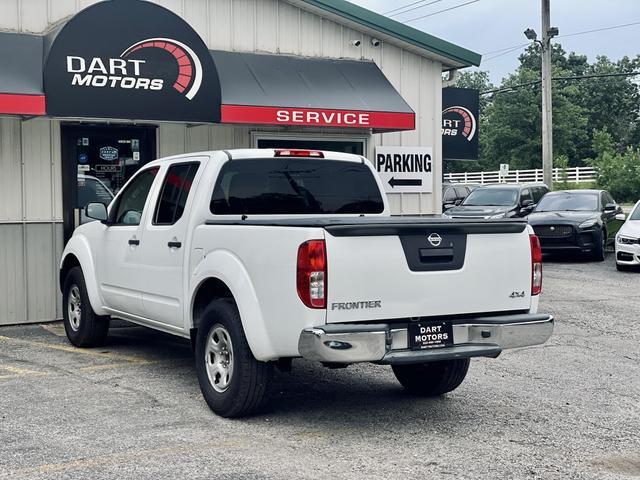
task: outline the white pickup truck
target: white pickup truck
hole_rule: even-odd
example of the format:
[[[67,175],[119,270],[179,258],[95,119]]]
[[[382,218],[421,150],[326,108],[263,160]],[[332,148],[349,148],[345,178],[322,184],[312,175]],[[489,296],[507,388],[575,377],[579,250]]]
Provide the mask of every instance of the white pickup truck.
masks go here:
[[[292,358],[303,357],[334,368],[362,361],[389,365],[405,389],[419,395],[441,395],[458,387],[467,374],[470,356],[497,357],[504,349],[545,343],[553,331],[553,317],[537,313],[542,274],[540,246],[531,228],[521,220],[458,220],[439,217],[391,217],[382,185],[367,159],[354,155],[322,151],[255,149],[185,154],[155,161],[142,168],[122,189],[108,207],[100,203],[89,203],[84,214],[97,220],[77,228],[64,251],[59,275],[64,302],[64,324],[69,341],[79,347],[95,346],[105,341],[111,316],[193,340],[198,379],[205,400],[214,412],[227,417],[246,415],[264,403],[274,365],[287,370]]]

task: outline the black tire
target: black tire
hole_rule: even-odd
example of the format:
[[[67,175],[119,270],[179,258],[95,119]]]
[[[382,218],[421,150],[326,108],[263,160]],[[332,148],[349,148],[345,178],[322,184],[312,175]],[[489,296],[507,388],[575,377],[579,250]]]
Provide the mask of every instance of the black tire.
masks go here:
[[[605,230],[600,230],[600,232],[596,239],[596,245],[592,251],[592,258],[596,261],[604,261],[606,256],[606,252],[607,234]]]
[[[82,270],[78,266],[71,269],[67,275],[63,287],[63,312],[64,326],[67,337],[72,344],[78,347],[91,347],[103,345],[108,334],[110,320],[108,316],[99,316],[93,310],[90,303]]]
[[[455,390],[463,381],[467,374],[470,362],[470,359],[459,359],[408,365],[396,365],[392,366],[393,372],[398,380],[406,390],[415,395],[424,396],[438,396]]]
[[[214,300],[205,310],[202,321],[197,330],[195,355],[197,376],[202,393],[209,407],[218,415],[229,418],[249,415],[261,407],[267,399],[268,387],[273,374],[273,367],[271,363],[261,362],[255,359],[246,340],[237,306],[230,300]],[[230,341],[231,356],[214,354],[207,346],[211,334],[213,339],[218,338],[218,344]],[[225,362],[224,358],[232,367],[232,373],[222,379],[221,371],[215,372],[215,366]],[[223,339],[226,334],[229,338]]]

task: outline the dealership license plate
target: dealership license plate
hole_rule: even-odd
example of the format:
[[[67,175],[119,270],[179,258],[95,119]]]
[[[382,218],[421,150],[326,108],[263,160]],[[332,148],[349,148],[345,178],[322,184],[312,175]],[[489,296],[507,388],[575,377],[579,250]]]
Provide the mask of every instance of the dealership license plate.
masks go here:
[[[422,322],[413,324],[409,324],[408,332],[410,349],[415,350],[419,350],[445,347],[453,345],[453,335],[451,323],[446,321],[434,321],[432,322]]]

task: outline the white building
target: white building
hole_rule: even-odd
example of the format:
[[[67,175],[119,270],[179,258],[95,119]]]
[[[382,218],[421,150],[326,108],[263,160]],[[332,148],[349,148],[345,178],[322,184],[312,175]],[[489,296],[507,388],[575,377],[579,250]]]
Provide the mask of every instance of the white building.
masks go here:
[[[58,284],[58,262],[65,240],[81,218],[80,209],[88,199],[110,199],[110,190],[116,191],[140,166],[154,158],[189,151],[267,146],[314,148],[360,153],[373,160],[376,146],[431,147],[433,178],[422,193],[392,193],[389,198],[394,214],[438,213],[441,205],[441,106],[442,72],[480,63],[479,55],[342,0],[163,0],[153,4],[140,0],[112,0],[100,3],[89,0],[3,0],[0,4],[0,254],[0,325],[50,320],[62,317]]]

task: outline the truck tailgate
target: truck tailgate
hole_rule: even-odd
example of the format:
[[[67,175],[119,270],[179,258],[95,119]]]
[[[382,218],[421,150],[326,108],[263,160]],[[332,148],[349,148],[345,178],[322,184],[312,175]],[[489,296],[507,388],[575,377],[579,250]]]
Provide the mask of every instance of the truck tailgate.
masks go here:
[[[327,323],[380,320],[522,310],[529,310],[531,302],[531,259],[529,233],[525,223],[504,221],[490,222],[431,222],[418,219],[412,224],[403,219],[401,223],[364,224],[325,226],[328,268],[327,296]]]

